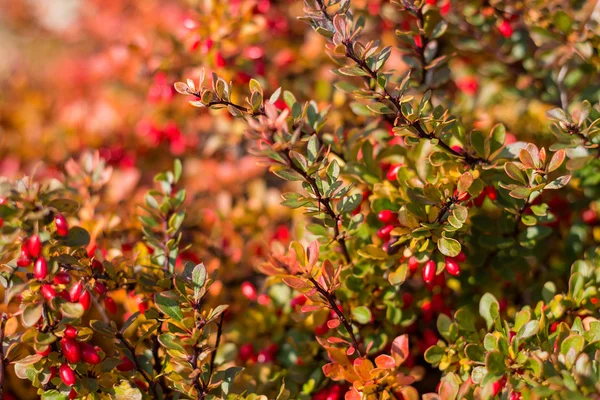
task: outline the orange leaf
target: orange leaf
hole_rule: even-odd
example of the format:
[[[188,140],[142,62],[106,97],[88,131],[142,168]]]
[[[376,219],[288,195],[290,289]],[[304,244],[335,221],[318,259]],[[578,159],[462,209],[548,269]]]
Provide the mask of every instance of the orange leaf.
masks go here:
[[[395,359],[390,356],[386,355],[385,355],[380,355],[375,359],[375,363],[378,368],[389,369],[393,369],[396,365]]]
[[[405,361],[409,354],[409,341],[408,336],[409,335],[406,334],[396,337],[392,343],[392,347],[391,349],[392,355],[397,365],[401,365]]]

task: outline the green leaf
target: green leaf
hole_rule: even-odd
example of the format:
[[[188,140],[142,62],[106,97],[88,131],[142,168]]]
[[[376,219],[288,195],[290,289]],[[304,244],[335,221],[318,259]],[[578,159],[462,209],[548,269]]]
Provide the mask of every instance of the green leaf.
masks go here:
[[[501,352],[497,351],[491,351],[486,357],[485,364],[487,369],[489,373],[499,377],[503,375],[506,369],[505,361],[505,357]]]
[[[490,143],[489,146],[490,150],[490,154],[493,156],[496,152],[500,151],[504,145],[506,135],[506,131],[504,125],[500,124],[496,124],[491,130],[489,139]]]
[[[23,325],[26,327],[31,327],[35,325],[39,321],[42,316],[43,304],[39,303],[40,304],[32,304],[27,306],[23,312],[22,317]]]
[[[41,400],[66,400],[68,399],[68,395],[60,392],[54,389],[53,390],[49,390],[44,392],[41,396]]]
[[[57,236],[57,240],[63,245],[71,247],[76,247],[87,246],[90,242],[91,239],[89,233],[84,229],[80,227],[76,226],[70,228],[66,237]]]
[[[62,303],[60,306],[61,312],[66,316],[70,318],[74,318],[74,319],[82,317],[84,315],[85,311],[82,305],[78,303],[77,303],[65,302],[67,303]]]
[[[520,340],[529,338],[537,334],[539,330],[539,323],[537,320],[533,320],[528,322],[520,328],[518,332],[516,337]]]
[[[489,293],[485,293],[482,297],[479,304],[479,311],[480,315],[484,318],[487,324],[488,330],[493,325],[495,320],[499,315],[499,303],[493,295]]]
[[[71,214],[75,213],[78,209],[80,205],[75,201],[70,199],[66,199],[55,199],[51,201],[48,205],[48,207],[53,207],[58,211],[65,214]]]
[[[438,240],[437,245],[439,250],[442,254],[446,256],[453,257],[457,256],[461,252],[461,247],[460,243],[456,240],[452,238],[442,238]]]
[[[154,298],[157,308],[163,313],[171,317],[180,322],[183,318],[183,314],[178,302],[178,301],[173,298],[167,296],[172,292],[168,292],[164,293],[157,293]]]
[[[352,310],[352,316],[355,321],[361,324],[366,324],[370,322],[372,317],[371,312],[366,306],[360,306],[353,309]]]
[[[185,353],[185,349],[182,345],[178,343],[178,339],[173,334],[169,333],[165,333],[158,336],[159,341],[164,347],[168,349],[180,351]]]
[[[183,169],[182,164],[180,159],[175,159],[174,164],[174,170],[173,168],[174,176],[174,182],[178,182],[182,174]]]

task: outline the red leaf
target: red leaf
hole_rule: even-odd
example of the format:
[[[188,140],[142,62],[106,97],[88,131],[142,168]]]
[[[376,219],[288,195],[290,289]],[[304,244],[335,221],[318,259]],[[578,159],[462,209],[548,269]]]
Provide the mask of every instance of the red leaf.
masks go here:
[[[337,328],[340,324],[340,320],[338,319],[332,319],[327,321],[327,325],[329,329],[333,329]]]

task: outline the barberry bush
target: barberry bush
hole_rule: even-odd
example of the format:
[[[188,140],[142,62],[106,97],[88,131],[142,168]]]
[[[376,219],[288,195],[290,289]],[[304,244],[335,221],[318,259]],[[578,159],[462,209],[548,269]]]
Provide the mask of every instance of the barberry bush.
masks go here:
[[[0,399],[250,399],[351,400],[600,398],[600,248],[600,53],[600,14],[593,2],[507,2],[424,0],[180,1],[89,3],[62,19],[16,2],[6,15],[9,33],[37,32],[41,44],[63,50],[51,53],[50,68],[40,70],[26,52],[8,62],[23,67],[3,85],[6,103],[0,112],[3,139],[0,190],[0,282],[4,301],[0,313]],[[84,47],[66,50],[74,36],[85,36]],[[115,39],[118,22],[127,21],[128,29]],[[33,54],[40,44],[35,38],[29,44]]]

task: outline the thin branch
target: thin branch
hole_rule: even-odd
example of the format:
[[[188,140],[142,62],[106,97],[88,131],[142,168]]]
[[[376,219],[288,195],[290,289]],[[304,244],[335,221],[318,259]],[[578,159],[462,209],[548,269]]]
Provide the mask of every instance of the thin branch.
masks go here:
[[[154,399],[159,399],[158,394],[156,388],[155,383],[152,379],[147,373],[141,366],[138,361],[135,353],[135,349],[133,347],[124,337],[119,331],[116,335],[116,337],[130,353],[133,359],[134,364],[136,369],[148,384],[151,391]]]
[[[8,318],[7,314],[3,313],[1,318],[0,327],[0,400],[4,400],[4,384],[6,372],[6,368],[7,360],[5,359],[4,348],[3,344],[4,340],[6,322]]]
[[[211,357],[210,364],[210,371],[208,380],[208,384],[210,385],[214,371],[214,366],[216,355],[216,353],[219,347],[222,335],[222,333],[224,318],[225,313],[222,313],[219,321],[217,327],[217,335],[215,343],[214,351]]]
[[[336,303],[334,294],[329,292],[318,283],[313,277],[308,278],[315,288],[328,302],[330,307],[336,314],[348,333],[352,342],[352,344],[356,351],[360,358],[362,356],[357,338],[354,334],[351,324],[344,314],[339,308]]]

